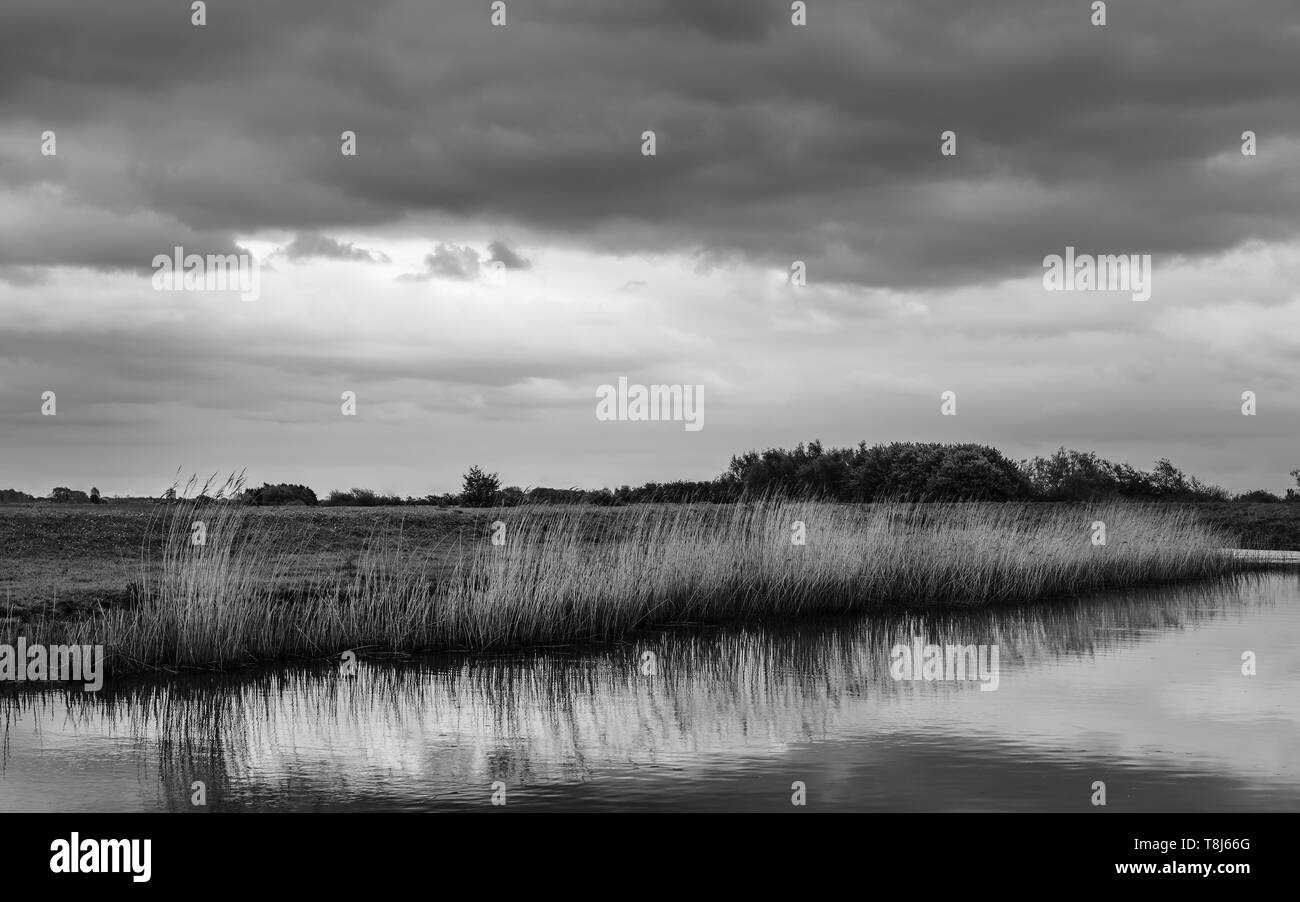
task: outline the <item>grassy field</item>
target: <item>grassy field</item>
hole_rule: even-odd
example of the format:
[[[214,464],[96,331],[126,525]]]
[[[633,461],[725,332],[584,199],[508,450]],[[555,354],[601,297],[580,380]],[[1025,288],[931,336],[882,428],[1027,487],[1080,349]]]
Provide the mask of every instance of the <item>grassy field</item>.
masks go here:
[[[157,560],[166,545],[168,509],[157,504],[106,505],[0,505],[0,606],[20,611],[39,607],[64,617],[94,606],[119,604],[131,598],[131,586],[141,584],[144,557]],[[469,543],[482,534],[493,518],[481,511],[431,508],[247,508],[242,526],[250,530],[265,528],[272,540],[269,550],[289,557],[287,577],[296,577],[303,583],[352,571],[363,548],[376,537],[401,533],[409,543],[431,550],[435,568],[440,551],[451,557],[451,547]]]
[[[1300,551],[1300,503],[1252,503],[1211,502],[1195,505],[1198,515],[1207,522],[1222,529],[1234,538],[1234,547],[1261,549]]]
[[[972,605],[1031,600],[1104,588],[1213,576],[1235,567],[1217,551],[1232,540],[1185,509],[1155,505],[843,505],[767,502],[731,506],[531,507],[498,511],[316,508],[262,509],[224,505],[149,507],[17,508],[0,512],[0,547],[3,551],[4,633],[36,641],[105,644],[116,672],[152,667],[225,667],[286,657],[333,655],[347,649],[496,648],[612,638],[651,624],[844,613],[888,606]],[[1107,544],[1093,545],[1091,523],[1106,522]],[[191,523],[205,522],[206,543],[190,543]],[[505,522],[504,545],[493,545],[491,522]],[[792,542],[795,521],[805,524],[806,544]]]
[[[158,557],[167,534],[156,526],[165,509],[155,505],[40,505],[0,505],[0,608],[21,612],[38,608],[60,617],[70,617],[93,606],[122,604],[132,597],[130,586],[141,583],[142,551]],[[407,545],[428,550],[430,574],[448,571],[457,555],[482,538],[497,514],[477,510],[424,507],[379,508],[252,508],[246,513],[251,525],[266,523],[277,551],[288,554],[286,580],[304,583],[331,579],[354,571],[363,549],[376,537],[400,534]],[[1224,531],[1229,546],[1300,551],[1300,504],[1223,504],[1187,506],[1203,522]],[[637,510],[592,508],[583,518],[584,529],[599,534],[605,523],[630,520]],[[1034,523],[1055,505],[1021,505],[1019,516]],[[535,508],[533,516],[557,516],[561,508],[539,514]],[[502,515],[510,520],[517,509]]]

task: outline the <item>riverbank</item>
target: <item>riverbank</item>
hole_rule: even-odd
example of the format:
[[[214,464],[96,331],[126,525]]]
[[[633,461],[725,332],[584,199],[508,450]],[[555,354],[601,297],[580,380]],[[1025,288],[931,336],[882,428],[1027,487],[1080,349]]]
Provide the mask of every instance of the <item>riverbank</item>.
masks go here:
[[[1300,721],[1300,593],[1293,575],[1276,573],[1093,594],[1062,602],[645,630],[618,642],[493,654],[449,654],[360,660],[355,677],[342,677],[337,661],[306,662],[217,673],[156,673],[108,683],[100,693],[0,689],[0,726],[8,768],[0,768],[0,809],[7,811],[193,811],[194,780],[204,781],[208,812],[490,811],[493,782],[508,786],[510,811],[791,811],[791,781],[805,781],[811,811],[1095,811],[1091,781],[1106,780],[1112,807],[1124,811],[1300,811],[1300,778],[1292,724]],[[997,691],[981,691],[975,674],[962,681],[895,678],[893,651],[919,637],[937,644],[987,644],[1000,649]],[[1252,677],[1240,672],[1245,648],[1263,663]],[[645,671],[646,652],[656,656],[653,676]]]
[[[104,504],[98,505],[0,504],[0,609],[22,612],[40,609],[57,618],[74,617],[94,608],[119,605],[131,597],[130,585],[140,583],[142,551],[159,556],[166,535],[155,526],[167,509],[159,504]],[[289,554],[286,577],[304,582],[330,580],[354,568],[362,548],[375,536],[399,531],[410,545],[430,550],[431,571],[448,570],[455,556],[451,552],[475,541],[496,517],[491,511],[416,506],[368,508],[342,507],[251,508],[246,512],[251,522],[267,521],[280,550]],[[1300,504],[1216,504],[1174,505],[1225,534],[1224,547],[1300,551]],[[608,519],[626,519],[648,506],[589,508],[584,519],[593,530]],[[1012,506],[1031,522],[1061,505],[1039,503]],[[569,507],[521,508],[538,517],[553,516]],[[670,511],[677,506],[649,506]]]
[[[104,644],[114,673],[158,667],[227,667],[291,657],[324,657],[359,648],[409,652],[433,648],[500,649],[541,644],[612,639],[652,624],[800,617],[902,607],[975,606],[1039,600],[1110,588],[1212,577],[1249,565],[1222,551],[1229,538],[1185,509],[1156,505],[875,504],[858,506],[777,501],[731,506],[640,506],[629,508],[514,508],[497,511],[366,512],[306,510],[265,512],[230,505],[185,503],[158,509],[143,530],[135,565],[123,549],[122,572],[135,578],[119,597],[80,607],[9,605],[4,632],[34,641]],[[94,518],[72,519],[63,528],[91,529]],[[202,523],[202,544],[195,544],[195,523]]]

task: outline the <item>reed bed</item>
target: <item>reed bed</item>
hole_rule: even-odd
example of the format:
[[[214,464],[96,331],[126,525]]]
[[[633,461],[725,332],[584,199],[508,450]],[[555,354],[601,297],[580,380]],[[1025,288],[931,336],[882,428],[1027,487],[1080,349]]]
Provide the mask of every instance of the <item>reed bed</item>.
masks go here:
[[[1107,588],[1218,576],[1240,567],[1221,551],[1229,540],[1185,510],[1154,505],[1023,506],[1007,504],[902,504],[842,505],[774,499],[727,506],[640,507],[614,513],[576,508],[515,508],[487,513],[481,532],[439,552],[442,568],[428,566],[432,549],[412,548],[398,532],[375,534],[359,551],[354,570],[323,585],[295,585],[282,577],[288,555],[273,534],[274,520],[254,519],[237,504],[202,501],[173,505],[164,516],[166,539],[160,559],[142,559],[138,598],[130,605],[103,609],[74,622],[27,624],[28,641],[104,644],[114,673],[153,668],[227,667],[291,657],[336,655],[345,650],[407,652],[435,649],[493,649],[611,639],[654,624],[799,617],[898,608],[983,605],[1039,600]],[[1093,545],[1092,522],[1105,522],[1107,544]],[[504,522],[504,545],[492,544],[491,520]],[[207,530],[204,545],[193,544],[192,524],[200,520]],[[805,524],[806,544],[795,544],[796,523]]]

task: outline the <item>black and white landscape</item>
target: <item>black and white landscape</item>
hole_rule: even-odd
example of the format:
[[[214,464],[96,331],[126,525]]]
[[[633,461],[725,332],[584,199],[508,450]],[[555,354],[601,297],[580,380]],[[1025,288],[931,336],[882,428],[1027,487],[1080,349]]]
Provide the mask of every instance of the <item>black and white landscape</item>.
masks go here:
[[[1300,808],[1300,243],[1300,10],[1289,0],[1231,2],[635,0],[371,1],[3,0],[0,35],[0,810],[21,812],[412,811],[1293,812]]]

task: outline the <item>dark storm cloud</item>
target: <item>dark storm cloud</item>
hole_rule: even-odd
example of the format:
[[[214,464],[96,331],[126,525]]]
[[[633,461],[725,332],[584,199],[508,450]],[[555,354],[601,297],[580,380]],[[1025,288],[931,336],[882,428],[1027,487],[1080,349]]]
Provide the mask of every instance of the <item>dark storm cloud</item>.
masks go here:
[[[11,115],[20,112],[62,118],[67,115],[96,116],[96,103],[133,94],[163,95],[186,85],[237,78],[276,66],[276,57],[301,38],[314,41],[334,32],[365,33],[375,11],[387,5],[384,0],[372,0],[364,6],[341,2],[320,3],[315,0],[278,0],[270,5],[250,0],[209,1],[206,26],[192,27],[190,2],[161,3],[156,0],[117,0],[110,4],[70,0],[6,0],[0,11],[0,111]]]
[[[12,215],[22,228],[2,226],[5,235],[0,247],[0,271],[20,273],[29,283],[37,277],[38,268],[65,265],[82,266],[96,269],[147,272],[151,270],[154,257],[161,254],[171,256],[175,247],[182,247],[186,253],[228,255],[242,252],[229,233],[211,230],[196,230],[184,225],[151,216],[78,206],[60,206],[56,202],[46,201],[50,206],[32,209],[20,208]],[[0,216],[4,215],[4,201],[0,196]]]
[[[209,5],[207,27],[192,28],[187,5],[7,0],[0,14],[0,151],[0,204],[42,214],[41,246],[4,244],[0,264],[122,266],[156,252],[157,229],[228,244],[231,235],[269,228],[303,231],[388,225],[427,212],[522,226],[596,249],[738,254],[785,269],[794,258],[807,261],[810,280],[899,287],[947,285],[1041,272],[1041,258],[1071,244],[1086,252],[1142,252],[1164,259],[1296,235],[1300,185],[1292,176],[1300,133],[1300,65],[1292,0],[1135,5],[1112,3],[1106,28],[1089,24],[1089,4],[1010,0],[977,4],[822,0],[809,6],[807,28],[791,27],[789,4],[714,0],[511,4],[507,27],[493,28],[486,3],[436,6],[410,0],[366,4],[235,0]],[[429,272],[472,279],[466,258],[436,253]],[[61,132],[58,160],[37,157],[38,135],[45,126]],[[1240,155],[1240,134],[1249,128],[1259,134],[1260,156]],[[86,206],[106,220],[80,235],[74,225]],[[957,132],[958,156],[939,155],[941,132]],[[640,156],[640,134],[656,131],[658,156]],[[343,130],[358,133],[356,157],[338,152]],[[53,200],[30,193],[42,182],[60,187]]]
[[[648,0],[629,3],[605,3],[598,0],[576,3],[563,0],[547,0],[534,7],[540,11],[526,13],[530,21],[546,20],[565,23],[574,28],[589,28],[601,31],[617,31],[631,28],[659,30],[665,32],[696,32],[721,42],[743,42],[760,40],[790,21],[790,3],[779,0]]]

